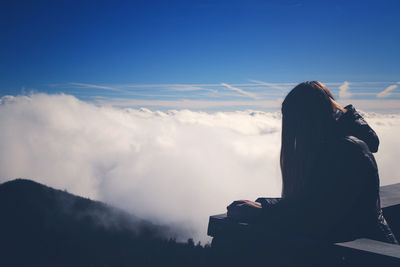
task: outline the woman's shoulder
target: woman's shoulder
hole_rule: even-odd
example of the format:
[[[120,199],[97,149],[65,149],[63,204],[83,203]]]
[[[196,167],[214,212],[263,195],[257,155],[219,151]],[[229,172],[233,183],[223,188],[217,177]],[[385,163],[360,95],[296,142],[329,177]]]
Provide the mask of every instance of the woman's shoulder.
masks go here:
[[[377,165],[374,156],[370,150],[367,144],[362,140],[356,137],[352,136],[344,136],[339,139],[338,143],[339,143],[335,149],[340,156],[342,162],[346,165],[350,164],[352,165],[356,164],[360,164],[365,167],[369,166],[368,169],[371,168],[377,171]]]
[[[355,153],[358,154],[362,154],[367,155],[372,154],[367,144],[362,140],[354,136],[347,135],[349,136],[344,136],[339,138],[338,143],[340,148],[345,150],[345,152],[353,154]]]

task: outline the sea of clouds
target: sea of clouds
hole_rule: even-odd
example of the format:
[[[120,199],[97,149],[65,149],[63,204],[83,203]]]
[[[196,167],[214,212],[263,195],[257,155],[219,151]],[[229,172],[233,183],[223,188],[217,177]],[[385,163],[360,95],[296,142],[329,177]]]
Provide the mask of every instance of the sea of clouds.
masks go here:
[[[20,177],[29,178],[39,182],[83,196],[109,203],[143,218],[165,224],[181,225],[183,230],[178,239],[193,237],[197,240],[207,241],[206,231],[209,215],[225,212],[226,205],[236,199],[255,199],[260,196],[279,196],[281,188],[279,163],[280,129],[280,112],[245,111],[205,113],[187,110],[155,111],[144,109],[126,109],[101,106],[79,100],[71,95],[32,94],[28,96],[7,96],[0,99],[0,182]],[[400,155],[400,146],[397,139],[400,134],[400,114],[364,113],[366,119],[382,139],[380,149],[376,156],[380,170],[381,184],[400,182],[397,168]]]

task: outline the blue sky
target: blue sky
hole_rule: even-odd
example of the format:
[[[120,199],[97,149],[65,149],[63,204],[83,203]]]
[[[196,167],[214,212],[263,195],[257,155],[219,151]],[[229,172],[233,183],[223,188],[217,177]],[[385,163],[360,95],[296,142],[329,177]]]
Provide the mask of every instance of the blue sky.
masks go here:
[[[0,96],[24,94],[32,92],[63,93],[72,94],[81,99],[123,106],[146,107],[217,109],[250,107],[265,109],[279,101],[293,85],[304,80],[320,80],[328,84],[336,94],[349,101],[378,101],[393,109],[400,108],[399,84],[400,78],[400,54],[398,46],[400,40],[399,1],[390,0],[362,1],[255,1],[175,1],[2,1],[0,5]],[[376,103],[364,107],[378,109]]]

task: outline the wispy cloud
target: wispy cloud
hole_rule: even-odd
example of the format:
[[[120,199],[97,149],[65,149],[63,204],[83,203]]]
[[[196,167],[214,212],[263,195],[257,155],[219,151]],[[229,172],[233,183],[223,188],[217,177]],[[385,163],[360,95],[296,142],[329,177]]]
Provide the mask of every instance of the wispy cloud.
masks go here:
[[[200,91],[214,93],[214,94],[218,93],[218,90],[207,88],[205,88],[202,86],[190,84],[175,84],[173,85],[167,85],[166,88],[171,91],[182,92],[198,92]]]
[[[249,92],[234,86],[230,85],[226,83],[221,83],[221,85],[228,89],[237,93],[242,96],[249,97],[253,99],[258,99],[257,95],[253,93]]]
[[[112,91],[118,92],[122,92],[123,90],[110,86],[100,85],[95,84],[81,83],[71,82],[67,84],[76,88],[89,89],[96,89]]]
[[[350,83],[348,81],[344,81],[339,87],[339,98],[349,98],[353,95],[349,92]]]
[[[270,83],[262,81],[256,80],[249,80],[252,82],[258,85],[263,85],[261,86],[266,87],[270,89],[275,89],[279,90],[284,91],[288,90],[292,88],[297,84],[295,83]]]
[[[123,107],[123,108],[128,107],[135,108],[144,107],[148,108],[165,109],[187,109],[202,110],[223,108],[232,109],[230,108],[251,109],[259,109],[263,110],[274,109],[278,109],[281,105],[282,99],[272,100],[254,100],[242,101],[226,100],[222,101],[208,100],[193,100],[189,99],[167,100],[152,100],[138,99],[116,98],[111,98],[97,97],[94,102],[95,103],[102,106]]]
[[[206,89],[199,86],[189,85],[182,84],[182,85],[177,84],[179,85],[174,85],[168,86],[168,89],[175,91],[180,91],[184,92],[191,91],[199,91],[208,90],[210,89]]]
[[[377,94],[377,97],[381,98],[386,97],[392,94],[394,90],[398,88],[398,84],[392,84],[387,87],[382,91]]]

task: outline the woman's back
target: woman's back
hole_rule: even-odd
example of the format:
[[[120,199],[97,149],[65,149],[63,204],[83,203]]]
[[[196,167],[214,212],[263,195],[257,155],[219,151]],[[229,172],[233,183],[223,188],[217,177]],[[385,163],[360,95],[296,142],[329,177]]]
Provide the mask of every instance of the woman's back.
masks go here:
[[[303,196],[304,200],[299,202],[301,206],[308,202],[312,203],[310,207],[310,220],[315,216],[317,221],[310,230],[319,235],[325,239],[336,239],[333,241],[338,241],[351,239],[366,235],[374,228],[378,212],[380,210],[379,199],[379,179],[376,164],[373,156],[364,142],[352,136],[338,137],[322,144],[315,163],[315,167],[311,172],[304,187],[305,191]],[[311,226],[307,222],[306,225]]]
[[[321,143],[317,152],[314,166],[308,174],[305,184],[302,186],[303,190],[297,194],[284,198],[276,205],[263,207],[263,214],[260,222],[266,223],[265,227],[276,227],[268,224],[276,224],[283,231],[299,234],[323,240],[325,242],[337,242],[346,241],[361,237],[368,237],[387,242],[396,243],[395,239],[383,217],[379,197],[379,179],[377,167],[374,157],[365,143],[354,136],[337,136],[331,140]]]

